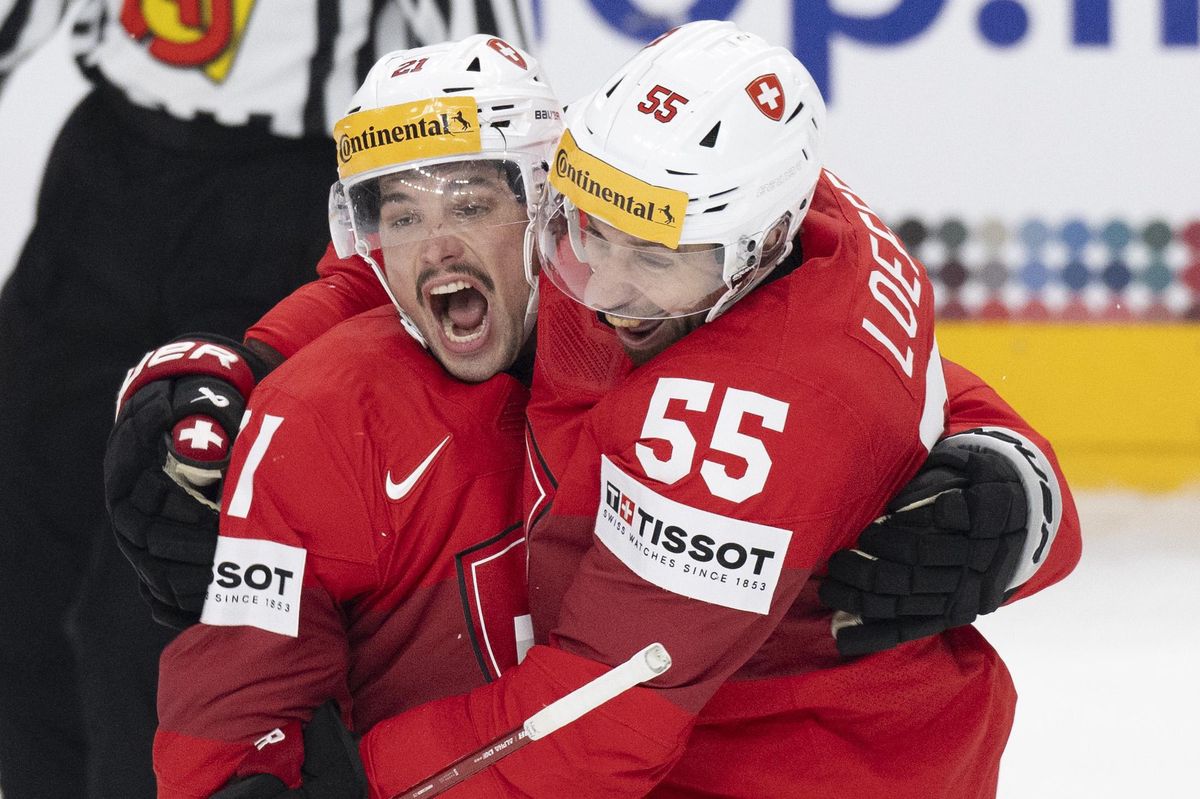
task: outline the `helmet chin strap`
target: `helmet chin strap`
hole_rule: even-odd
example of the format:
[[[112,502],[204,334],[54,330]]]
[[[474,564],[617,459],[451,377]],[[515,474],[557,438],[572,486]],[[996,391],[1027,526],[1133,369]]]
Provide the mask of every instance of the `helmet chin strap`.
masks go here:
[[[530,289],[524,316],[523,327],[522,343],[528,340],[536,324],[538,315],[539,286],[538,277],[534,272],[535,246],[535,221],[531,219],[525,230],[523,248],[525,277]]]
[[[363,241],[355,239],[355,252],[367,262],[378,279],[399,315],[402,324],[406,332],[424,348],[428,350],[428,343],[418,328],[399,303],[388,282],[384,271],[372,256],[370,251]]]

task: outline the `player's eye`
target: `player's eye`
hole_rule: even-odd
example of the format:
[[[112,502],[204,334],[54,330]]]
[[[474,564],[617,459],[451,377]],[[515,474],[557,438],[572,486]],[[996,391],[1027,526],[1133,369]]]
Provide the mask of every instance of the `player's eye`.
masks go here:
[[[401,209],[391,209],[385,211],[383,215],[383,220],[386,227],[393,229],[404,229],[420,223],[420,216],[411,210]]]
[[[481,201],[465,201],[457,204],[454,208],[454,213],[457,219],[462,220],[467,220],[474,219],[487,215],[491,210],[491,204]]]
[[[641,265],[652,270],[663,270],[669,268],[672,264],[672,259],[664,255],[655,254],[654,251],[638,250],[638,260]]]

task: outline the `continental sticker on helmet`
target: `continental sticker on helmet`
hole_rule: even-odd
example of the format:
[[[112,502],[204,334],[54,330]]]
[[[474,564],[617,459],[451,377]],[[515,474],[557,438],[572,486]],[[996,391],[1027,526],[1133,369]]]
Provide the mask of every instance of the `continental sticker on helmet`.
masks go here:
[[[473,97],[442,97],[353,113],[343,118],[336,124],[333,134],[337,148],[339,177],[345,179],[379,167],[416,160],[475,153],[482,150],[476,102]]]
[[[290,637],[297,637],[302,583],[307,552],[301,548],[261,539],[245,539],[220,536],[217,543],[213,568],[213,580],[209,585],[201,617],[203,623],[219,626],[251,626]]]
[[[584,212],[594,214],[628,234],[674,248],[678,246],[688,199],[685,192],[651,185],[579,149],[570,132],[566,131],[559,143],[550,177],[551,184]]]
[[[708,512],[670,500],[632,478],[602,455],[601,462],[601,501],[595,525],[596,536],[612,553],[641,578],[671,592],[713,604],[764,615],[769,612],[792,534],[790,530],[762,525]]]

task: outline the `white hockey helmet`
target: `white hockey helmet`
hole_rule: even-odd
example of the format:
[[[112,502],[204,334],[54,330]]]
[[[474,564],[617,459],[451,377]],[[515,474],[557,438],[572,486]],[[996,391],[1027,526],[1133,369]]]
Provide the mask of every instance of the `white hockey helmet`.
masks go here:
[[[788,253],[819,179],[826,106],[810,74],[790,52],[739,29],[732,22],[700,21],[678,27],[646,46],[596,91],[568,108],[566,130],[551,162],[550,189],[539,212],[538,241],[542,263],[552,281],[573,298],[598,311],[629,318],[658,319],[705,313],[710,321],[760,283]],[[779,245],[764,253],[765,238],[775,227],[787,232]]]
[[[329,207],[330,230],[337,254],[344,258],[356,253],[368,261],[396,306],[408,332],[426,347],[428,343],[397,301],[377,257],[382,244],[379,221],[381,177],[404,179],[408,174],[426,179],[421,190],[430,192],[429,177],[438,173],[437,166],[466,162],[493,162],[504,173],[516,197],[527,205],[521,223],[526,232],[526,252],[532,248],[532,224],[545,181],[547,159],[563,129],[560,104],[534,56],[496,37],[481,33],[458,41],[388,53],[376,62],[353,97],[347,115],[335,125],[339,179],[331,188]],[[532,282],[526,310],[525,333],[530,331],[536,318],[536,282]],[[450,179],[433,191],[460,198],[470,190]],[[433,233],[411,225],[403,234],[415,240]],[[462,226],[479,223],[464,217]]]

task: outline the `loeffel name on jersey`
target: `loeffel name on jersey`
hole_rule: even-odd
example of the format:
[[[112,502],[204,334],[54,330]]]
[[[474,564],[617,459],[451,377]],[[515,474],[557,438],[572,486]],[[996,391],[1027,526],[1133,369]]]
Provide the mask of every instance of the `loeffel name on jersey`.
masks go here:
[[[245,539],[219,536],[214,558],[213,579],[209,586],[201,618],[202,623],[219,626],[249,626],[297,638],[302,580],[307,553],[305,549],[260,539]]]
[[[920,335],[923,267],[909,255],[898,237],[885,225],[880,217],[846,185],[826,169],[828,180],[858,212],[860,220],[867,231],[875,268],[868,275],[868,287],[874,304],[868,305],[861,320],[861,327],[876,342],[882,346],[907,378],[914,378],[914,346]]]
[[[779,580],[792,531],[716,514],[670,500],[629,476],[603,455],[601,459],[601,501],[595,525],[596,535],[607,548],[641,578],[668,591],[713,604],[766,615]]]

